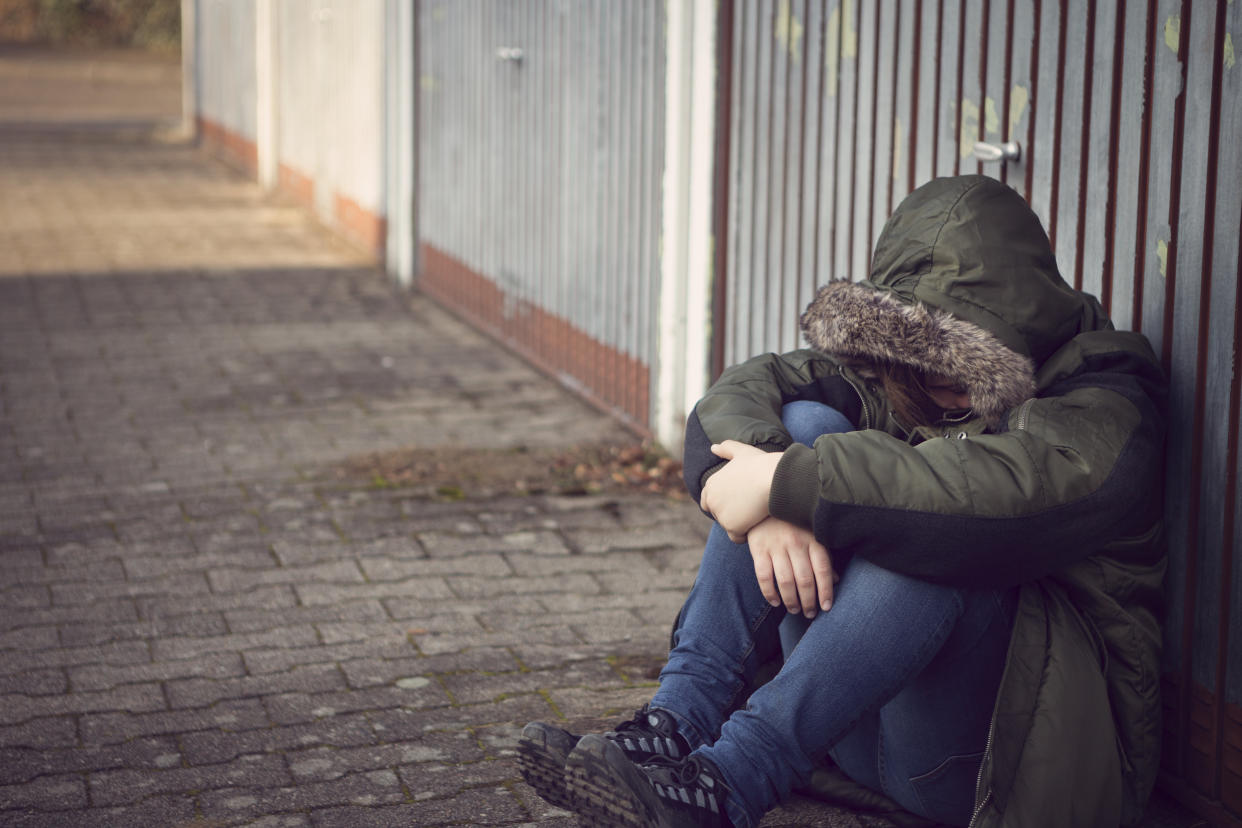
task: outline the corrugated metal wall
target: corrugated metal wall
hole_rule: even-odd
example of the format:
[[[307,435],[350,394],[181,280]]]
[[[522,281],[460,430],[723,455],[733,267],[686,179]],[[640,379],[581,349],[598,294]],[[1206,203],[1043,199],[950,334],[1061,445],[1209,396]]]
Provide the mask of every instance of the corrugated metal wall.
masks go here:
[[[647,424],[659,271],[664,123],[664,3],[658,0],[636,2],[515,0],[511,2],[427,0],[419,4],[419,223],[423,288],[472,317],[546,367],[589,390],[592,395],[640,425]]]
[[[723,125],[729,164],[717,190],[726,202],[718,211],[716,369],[759,352],[797,346],[796,320],[816,285],[833,277],[865,278],[872,245],[892,207],[910,190],[934,176],[978,171],[1000,177],[1028,198],[1047,226],[1067,281],[1099,296],[1119,326],[1148,334],[1172,376],[1167,513],[1171,555],[1165,662],[1165,785],[1213,818],[1233,824],[1242,812],[1242,564],[1242,505],[1239,501],[1239,272],[1242,267],[1242,66],[1235,66],[1234,38],[1242,33],[1242,2],[1154,0],[1126,4],[1088,0],[896,0],[878,3],[796,0],[762,3],[721,1],[720,75],[729,91]],[[980,165],[972,155],[973,144],[1019,141],[1023,155],[1019,163]]]

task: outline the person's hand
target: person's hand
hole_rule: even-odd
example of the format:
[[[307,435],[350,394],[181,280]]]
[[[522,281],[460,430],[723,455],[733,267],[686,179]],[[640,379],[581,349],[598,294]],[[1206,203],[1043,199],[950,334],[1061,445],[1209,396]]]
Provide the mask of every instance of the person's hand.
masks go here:
[[[703,488],[700,505],[728,534],[735,543],[744,542],[750,529],[768,516],[768,502],[772,479],[782,454],[765,452],[755,447],[733,440],[728,440],[710,447],[714,454],[728,461],[723,467],[709,478]]]
[[[832,567],[829,551],[809,531],[777,518],[768,517],[752,528],[748,535],[748,543],[761,593],[773,607],[784,605],[788,612],[814,618],[819,610],[829,611],[834,598],[834,587],[839,578]]]

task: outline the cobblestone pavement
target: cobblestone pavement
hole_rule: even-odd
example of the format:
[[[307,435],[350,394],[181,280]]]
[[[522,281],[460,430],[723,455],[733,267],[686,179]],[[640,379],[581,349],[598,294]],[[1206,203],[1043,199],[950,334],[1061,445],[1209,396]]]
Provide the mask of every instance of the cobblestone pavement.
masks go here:
[[[609,439],[619,427],[419,296],[403,293],[298,212],[197,153],[147,109],[176,81],[164,63],[114,60],[0,52],[0,342],[0,824],[20,826],[313,826],[573,823],[522,785],[512,757],[521,724],[540,717],[593,728],[627,715],[650,695],[672,617],[691,581],[707,525],[694,506],[653,496],[537,497],[435,502],[396,488],[344,480],[331,472],[347,457],[400,446],[512,446]],[[765,825],[887,825],[803,802],[770,815]],[[93,101],[85,117],[46,116],[61,87],[66,102]]]

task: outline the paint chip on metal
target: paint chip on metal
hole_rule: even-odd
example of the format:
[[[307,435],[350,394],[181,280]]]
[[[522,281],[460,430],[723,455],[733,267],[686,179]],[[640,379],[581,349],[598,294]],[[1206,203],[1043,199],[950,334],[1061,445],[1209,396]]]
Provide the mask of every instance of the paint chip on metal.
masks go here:
[[[1226,70],[1232,69],[1235,64],[1235,53],[1231,33],[1226,32],[1224,41],[1223,52],[1223,58],[1224,66]]]
[[[1029,101],[1029,90],[1023,84],[1016,84],[1011,88],[1009,114],[1009,135],[1013,136],[1017,130],[1017,126],[1021,121]]]
[[[1166,46],[1176,54],[1179,54],[1180,30],[1180,15],[1172,15],[1166,20],[1164,30],[1164,39]]]
[[[980,113],[978,105],[974,101],[964,98],[961,102],[961,112],[959,146],[960,157],[964,159],[969,157],[973,154],[974,146],[978,139],[978,132]]]
[[[1168,244],[1166,240],[1162,239],[1157,239],[1157,250],[1158,272],[1162,279],[1166,278],[1168,254]]]
[[[800,45],[803,34],[803,25],[792,12],[790,5],[790,0],[781,0],[778,11],[775,36],[782,46],[789,54],[791,60],[797,64],[800,60]]]
[[[984,114],[985,130],[987,134],[999,136],[999,117],[996,108],[995,101],[990,97],[985,97],[985,110]]]

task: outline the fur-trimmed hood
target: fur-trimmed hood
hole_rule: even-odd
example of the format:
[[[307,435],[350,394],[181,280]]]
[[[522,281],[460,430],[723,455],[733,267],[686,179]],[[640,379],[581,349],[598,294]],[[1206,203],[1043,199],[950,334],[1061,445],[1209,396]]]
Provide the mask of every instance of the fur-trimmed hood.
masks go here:
[[[813,348],[839,356],[896,362],[949,377],[968,388],[975,413],[996,424],[1006,411],[1036,394],[1035,371],[1050,355],[1082,331],[1111,327],[1095,299],[1068,286],[1059,273],[1049,241],[1037,217],[1018,193],[995,179],[973,175],[934,180],[911,193],[888,220],[877,242],[869,280],[861,282],[834,281],[821,288],[800,320],[805,337]]]

